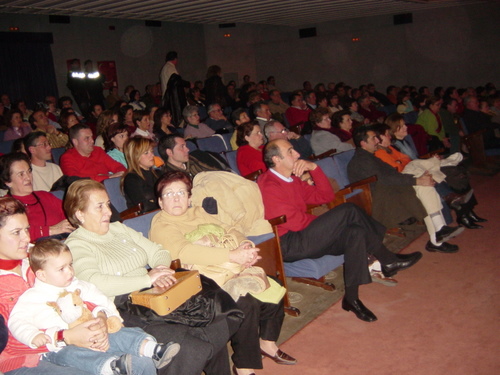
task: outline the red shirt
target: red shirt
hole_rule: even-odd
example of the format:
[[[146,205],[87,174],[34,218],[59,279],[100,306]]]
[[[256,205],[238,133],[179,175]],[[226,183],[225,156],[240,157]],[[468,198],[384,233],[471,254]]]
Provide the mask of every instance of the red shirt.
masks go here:
[[[260,146],[258,150],[254,148],[249,145],[245,145],[238,148],[237,153],[237,165],[240,172],[241,176],[245,176],[256,171],[260,169],[263,172],[267,171],[267,168],[264,162],[263,158],[263,154],[262,150],[264,146]]]
[[[99,147],[94,147],[93,151],[89,157],[84,157],[74,148],[68,150],[60,157],[60,166],[63,173],[68,176],[88,177],[99,182],[109,178],[109,174],[127,170],[122,164],[116,161],[109,156]]]
[[[307,213],[307,204],[324,204],[334,199],[335,195],[327,178],[319,166],[310,173],[315,183],[313,186],[295,176],[292,177],[293,182],[287,182],[282,179],[269,170],[259,177],[257,182],[262,194],[265,211],[265,219],[268,220],[286,214],[287,222],[278,226],[278,230],[280,238],[289,231],[300,231],[307,227],[316,217]]]
[[[24,278],[9,271],[0,270],[0,313],[4,318],[7,324],[8,319],[13,308],[21,294],[25,292],[28,288],[32,287],[34,282],[34,274],[28,266],[27,257],[23,262],[23,268]],[[38,365],[40,353],[48,352],[46,346],[36,349],[32,349],[16,340],[9,331],[9,335],[7,345],[3,352],[0,355],[0,371],[5,372],[24,367],[34,367]]]
[[[304,110],[293,107],[289,107],[285,112],[286,119],[287,119],[290,127],[294,126],[299,125],[303,128],[305,122],[309,121],[309,115],[311,111],[310,107]]]

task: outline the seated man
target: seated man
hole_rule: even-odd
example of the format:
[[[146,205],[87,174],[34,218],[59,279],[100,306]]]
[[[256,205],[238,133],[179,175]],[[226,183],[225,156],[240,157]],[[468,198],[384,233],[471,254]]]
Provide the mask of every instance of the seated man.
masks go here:
[[[232,171],[225,164],[210,153],[199,150],[196,150],[190,153],[185,140],[182,136],[175,134],[165,136],[161,139],[158,145],[158,151],[164,162],[163,171],[164,173],[169,171],[180,170],[188,173],[193,178],[197,173],[207,171]]]
[[[31,133],[23,139],[24,145],[26,153],[31,160],[32,174],[32,183],[34,191],[50,191],[53,185],[63,174],[60,167],[56,164],[52,163],[51,147],[44,133],[36,131]]]
[[[220,105],[216,103],[208,105],[208,117],[205,121],[206,126],[207,125],[217,133],[219,134],[226,133],[233,131],[233,127],[224,115]]]
[[[398,271],[411,267],[421,258],[422,254],[418,252],[406,255],[398,255],[390,252],[382,243],[385,231],[385,227],[370,217],[360,208],[352,204],[343,204],[330,210],[321,216],[316,217],[306,212],[306,204],[323,204],[335,198],[327,178],[318,166],[312,162],[299,159],[299,155],[288,141],[279,139],[268,143],[265,148],[264,157],[269,170],[259,177],[258,184],[262,194],[266,220],[286,214],[287,222],[278,227],[283,254],[283,260],[289,262],[310,258],[319,258],[325,255],[344,255],[345,262],[344,267],[345,295],[342,302],[342,309],[349,311],[353,311],[359,319],[369,322],[377,320],[376,316],[358,299],[358,286],[371,282],[367,256],[372,253],[380,262],[385,276],[395,275]],[[310,172],[315,184],[311,185],[299,178],[304,172]]]
[[[268,105],[263,102],[259,102],[254,104],[253,103],[252,110],[255,117],[255,118],[258,122],[262,132],[263,132],[264,127],[271,119],[271,113]]]
[[[354,183],[374,175],[378,177],[373,187],[373,216],[388,226],[394,226],[395,222],[399,223],[412,217],[419,219],[423,217],[431,240],[426,245],[426,250],[433,252],[453,253],[458,251],[458,246],[446,243],[448,239],[455,237],[463,231],[463,227],[447,227],[443,216],[441,200],[434,187],[435,182],[428,172],[417,178],[412,175],[401,173],[374,155],[378,148],[379,141],[373,128],[364,126],[356,129],[353,135],[354,142],[357,149],[347,168],[349,180]],[[421,209],[422,204],[425,210],[423,216]]]
[[[365,95],[358,98],[358,105],[359,103],[358,113],[368,120],[372,123],[379,122],[383,122],[385,118],[385,113],[378,110],[376,108],[372,103],[368,95]]]
[[[308,140],[294,132],[292,132],[285,128],[280,122],[271,120],[265,125],[264,130],[265,138],[269,141],[280,139],[288,140],[299,154],[301,159],[308,159],[313,153],[310,142]]]
[[[483,140],[485,149],[500,148],[500,138],[497,138],[495,134],[495,129],[500,129],[500,125],[491,121],[492,117],[480,111],[478,98],[474,96],[466,96],[464,100],[465,109],[462,116],[469,134],[479,131],[484,129]]]
[[[58,130],[53,126],[49,124],[49,120],[46,114],[45,110],[39,109],[40,110],[35,110],[29,118],[29,122],[34,130],[35,131],[43,132],[46,136],[49,143],[52,148],[57,148],[66,146],[68,140],[68,136]]]
[[[272,115],[272,118],[282,123],[284,122],[284,115],[286,111],[290,106],[284,103],[281,97],[280,90],[274,89],[269,92],[270,100],[268,103],[268,105]]]
[[[301,92],[293,92],[290,98],[291,107],[288,108],[285,113],[285,116],[288,122],[290,128],[295,126],[299,126],[302,130],[305,125],[309,120],[309,116],[311,109],[307,107],[302,96]]]
[[[60,165],[62,170],[65,175],[69,176],[88,177],[99,182],[109,178],[121,177],[126,169],[122,164],[116,161],[106,154],[102,148],[94,146],[94,142],[91,129],[87,126],[83,124],[77,124],[70,128],[69,133],[69,137],[73,147],[65,152],[60,159]]]

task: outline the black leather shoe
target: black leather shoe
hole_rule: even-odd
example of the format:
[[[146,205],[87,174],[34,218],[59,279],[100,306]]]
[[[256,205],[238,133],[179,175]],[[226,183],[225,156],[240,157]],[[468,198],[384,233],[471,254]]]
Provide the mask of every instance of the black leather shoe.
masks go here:
[[[406,269],[412,266],[420,260],[422,256],[422,252],[413,252],[415,253],[397,255],[399,260],[395,262],[381,266],[383,274],[387,277],[390,277],[398,273],[398,271]]]
[[[369,309],[365,307],[363,303],[358,299],[351,303],[349,302],[344,298],[342,301],[342,308],[347,311],[351,311],[354,312],[357,317],[361,320],[368,322],[373,322],[377,320],[377,318]]]
[[[462,233],[464,229],[463,227],[457,227],[443,226],[439,231],[435,233],[436,238],[436,242],[440,243],[442,242],[446,242]]]
[[[469,218],[476,222],[486,222],[489,220],[480,217],[476,215],[474,211],[472,210],[471,210],[468,215]]]
[[[457,219],[457,223],[469,229],[480,229],[484,227],[475,223],[477,222],[475,222],[466,215],[464,215],[458,218]]]
[[[426,250],[430,252],[452,253],[454,253],[458,252],[459,248],[457,245],[450,244],[446,242],[444,242],[440,245],[435,245],[428,241],[425,247]]]

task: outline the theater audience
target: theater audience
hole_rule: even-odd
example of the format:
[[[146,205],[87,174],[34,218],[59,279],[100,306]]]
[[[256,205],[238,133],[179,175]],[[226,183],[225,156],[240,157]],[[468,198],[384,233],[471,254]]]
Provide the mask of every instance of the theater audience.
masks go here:
[[[385,118],[385,113],[378,110],[372,103],[368,95],[365,95],[358,98],[358,103],[359,107],[357,112],[372,123],[378,122],[382,123]],[[391,104],[389,101],[389,105]]]
[[[287,222],[278,226],[283,260],[289,262],[310,258],[318,258],[326,254],[335,255],[344,254],[344,276],[346,291],[342,303],[342,308],[347,311],[353,311],[359,319],[369,322],[377,321],[377,317],[361,302],[358,293],[359,286],[371,282],[367,259],[370,253],[380,261],[384,275],[388,277],[415,264],[423,255],[419,252],[402,257],[390,252],[383,244],[385,227],[373,219],[357,206],[350,204],[342,204],[317,217],[306,213],[306,204],[321,204],[334,200],[334,193],[327,178],[318,166],[313,162],[299,159],[299,155],[288,141],[279,139],[266,144],[265,159],[269,170],[259,177],[257,182],[262,193],[266,220],[286,214]],[[300,180],[300,176],[306,172],[310,172],[315,185]]]
[[[375,175],[377,176],[377,181],[372,184],[374,194],[373,199],[373,216],[389,227],[398,225],[411,217],[424,220],[430,239],[426,245],[426,250],[433,252],[453,253],[458,251],[458,246],[447,243],[448,240],[458,235],[463,231],[462,227],[448,227],[442,213],[442,206],[440,198],[434,187],[436,182],[428,171],[418,177],[401,173],[373,155],[378,147],[379,141],[375,132],[372,127],[360,127],[355,130],[353,137],[356,147],[356,151],[347,168],[349,181],[356,182]],[[422,207],[425,209],[422,217]]]
[[[491,121],[491,117],[480,111],[478,98],[474,96],[465,96],[464,101],[465,109],[462,115],[462,117],[469,133],[473,133],[484,129],[483,138],[485,149],[496,148],[500,148],[500,138],[496,138],[495,129],[500,129],[500,125]]]
[[[354,148],[351,144],[343,142],[338,136],[333,133],[331,123],[330,113],[328,109],[324,108],[319,108],[310,113],[310,120],[312,124],[314,124],[311,140],[311,145],[313,150],[316,155],[320,155],[330,150],[336,150],[336,153],[350,150]],[[349,113],[345,115],[349,117]]]
[[[32,172],[30,162],[26,154],[20,153],[12,153],[0,157],[0,179],[2,184],[2,188],[7,188],[10,196],[18,200],[25,205],[30,226],[29,230],[31,239],[33,242],[42,237],[67,234],[74,230],[72,226],[66,218],[62,209],[62,201],[50,193],[45,191],[34,191],[32,183]]]
[[[59,165],[52,163],[52,158],[51,147],[44,133],[35,131],[31,133],[23,139],[25,151],[29,158],[30,158],[32,170],[32,180],[33,190],[38,191],[50,191],[56,181],[58,181],[63,175],[63,174]]]
[[[257,248],[253,247],[243,234],[207,214],[202,207],[191,207],[192,180],[184,172],[169,172],[159,179],[156,189],[156,195],[162,210],[153,219],[150,232],[150,239],[159,244],[169,248],[173,258],[179,258],[186,267],[196,269],[210,278],[216,275],[210,272],[210,267],[219,267],[237,275],[260,259]],[[282,294],[274,293],[272,302],[264,302],[259,299],[259,294],[270,287],[264,281],[268,279],[264,276],[265,280],[253,278],[245,284],[238,285],[237,279],[216,278],[217,283],[232,295],[237,305],[246,314],[242,324],[231,340],[234,353],[232,357],[234,365],[233,374],[247,374],[254,373],[254,369],[262,369],[262,356],[269,357],[279,364],[294,365],[296,360],[280,350],[276,344],[284,317]],[[273,283],[275,289],[281,292],[281,288]],[[211,239],[211,235],[215,235],[220,239]],[[258,270],[253,266],[253,272]]]
[[[451,145],[448,137],[446,137],[445,130],[440,116],[439,111],[443,102],[440,98],[432,96],[426,100],[426,109],[422,112],[419,115],[416,123],[423,127],[430,138],[427,143],[429,151],[433,151],[443,147],[450,149]]]
[[[239,327],[241,320],[241,313],[230,298],[225,298],[227,311],[218,310],[214,319],[203,327],[197,327],[179,323],[175,324],[161,320],[149,321],[123,308],[131,292],[152,286],[165,287],[173,284],[173,271],[169,268],[171,261],[170,253],[159,245],[149,240],[137,232],[118,222],[110,223],[111,211],[109,207],[109,198],[103,185],[94,180],[78,180],[69,187],[64,203],[64,208],[70,220],[77,228],[67,240],[66,244],[71,250],[75,275],[81,280],[93,283],[107,296],[113,299],[123,318],[125,326],[138,326],[155,337],[160,342],[179,342],[182,348],[169,365],[159,371],[159,375],[200,375],[204,369],[206,374],[216,375],[229,375],[229,364],[226,346],[228,339]],[[223,293],[220,289],[208,283],[211,292]],[[190,317],[186,319],[195,323]],[[204,282],[203,293],[206,287]]]
[[[112,178],[121,177],[126,168],[120,163],[114,160],[104,152],[102,148],[94,146],[92,135],[92,131],[84,124],[79,124],[74,126],[70,129],[69,136],[73,147],[67,150],[60,158],[60,165],[64,174],[68,176],[74,176],[90,178],[100,182],[108,178]]]

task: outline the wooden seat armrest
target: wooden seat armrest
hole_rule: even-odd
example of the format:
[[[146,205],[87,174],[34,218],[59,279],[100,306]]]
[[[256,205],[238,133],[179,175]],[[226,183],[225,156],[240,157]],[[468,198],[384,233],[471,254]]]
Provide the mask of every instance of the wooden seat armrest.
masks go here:
[[[377,181],[377,176],[375,175],[365,179],[355,182],[346,186],[346,188],[352,188],[350,189],[360,188],[364,185],[368,185],[372,183]]]
[[[170,268],[174,270],[179,269],[177,268],[181,268],[181,263],[180,259],[175,259],[171,261]]]
[[[120,215],[120,221],[123,221],[127,219],[133,218],[138,216],[142,213],[143,209],[143,205],[144,204],[140,203],[128,209],[121,212]]]
[[[263,173],[261,169],[260,169],[256,171],[244,176],[244,178],[252,181],[256,181],[258,177],[259,176]]]
[[[278,225],[286,223],[286,215],[281,215],[281,216],[273,218],[267,221],[274,227]]]
[[[315,161],[323,159],[327,157],[329,157],[335,154],[337,150],[335,149],[331,149],[329,150],[324,152],[319,155],[312,154],[309,158],[310,160]]]

